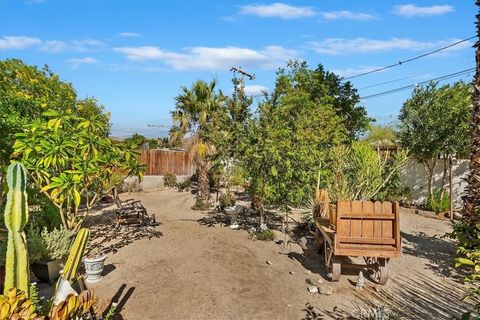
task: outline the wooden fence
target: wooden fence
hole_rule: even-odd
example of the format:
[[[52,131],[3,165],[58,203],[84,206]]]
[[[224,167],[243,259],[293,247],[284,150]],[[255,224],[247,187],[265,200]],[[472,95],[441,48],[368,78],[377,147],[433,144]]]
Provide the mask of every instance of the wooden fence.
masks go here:
[[[147,165],[147,170],[144,175],[162,175],[166,173],[172,173],[176,175],[185,175],[189,176],[195,174],[195,168],[192,157],[185,151],[181,150],[154,149],[152,150],[141,150],[140,157],[140,162],[141,162]]]

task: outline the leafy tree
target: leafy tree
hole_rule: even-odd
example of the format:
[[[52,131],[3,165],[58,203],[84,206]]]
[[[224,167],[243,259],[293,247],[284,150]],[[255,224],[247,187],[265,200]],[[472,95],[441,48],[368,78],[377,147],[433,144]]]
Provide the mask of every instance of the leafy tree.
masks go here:
[[[294,60],[287,63],[287,68],[281,68],[277,73],[275,89],[272,95],[271,102],[274,106],[279,103],[282,96],[287,95],[293,92],[303,92],[307,95],[309,100],[318,105],[330,105],[341,118],[344,126],[346,128],[349,139],[353,140],[357,138],[367,130],[369,125],[374,120],[367,115],[365,108],[359,105],[360,101],[360,97],[355,89],[350,82],[342,82],[342,79],[334,73],[325,70],[320,63],[315,70],[309,69],[307,62]]]
[[[433,82],[425,86],[415,88],[411,97],[404,103],[399,116],[400,123],[399,124],[398,136],[403,147],[409,149],[413,157],[418,161],[423,164],[426,170],[428,179],[428,197],[431,198],[433,194],[433,176],[438,154],[441,152],[444,138],[441,128],[443,114],[440,101],[438,98],[437,84]]]
[[[263,205],[275,205],[285,210],[290,206],[298,205],[311,197],[316,181],[317,168],[320,162],[326,161],[329,149],[348,140],[349,136],[342,117],[337,114],[334,108],[334,104],[317,100],[312,100],[310,93],[297,86],[292,87],[285,91],[285,85],[277,79],[277,85],[282,86],[282,90],[276,89],[272,97],[267,97],[267,100],[259,105],[257,115],[248,122],[248,135],[242,147],[242,162],[251,183],[251,192],[256,196],[261,216],[261,226],[264,222]]]
[[[73,113],[76,108],[76,93],[71,84],[61,81],[58,75],[54,73],[46,66],[42,69],[24,64],[21,60],[14,59],[0,60],[0,173],[3,175],[10,161],[10,157],[13,151],[13,145],[15,141],[15,134],[22,131],[25,125],[36,119],[41,118],[43,113],[48,109],[69,113]],[[2,202],[3,194],[3,186],[0,184],[0,203]],[[5,179],[1,179],[3,185]]]
[[[175,99],[176,100],[175,109],[172,113],[172,119],[174,124],[170,132],[171,140],[176,141],[182,140],[187,135],[191,135],[191,142],[189,148],[192,153],[198,169],[198,179],[199,189],[197,195],[196,207],[201,208],[207,206],[209,195],[209,180],[208,175],[212,162],[212,158],[216,150],[215,140],[212,135],[214,134],[219,112],[222,110],[221,106],[224,99],[223,95],[216,92],[216,81],[207,82],[199,80],[193,84],[191,88],[182,87],[181,92]]]
[[[123,142],[128,145],[135,148],[139,148],[143,146],[148,140],[146,137],[140,134],[136,133],[135,133],[130,137],[126,138]]]
[[[108,127],[101,117],[95,115],[88,119],[73,115],[65,115],[53,110],[47,110],[42,115],[50,120],[38,119],[26,126],[23,133],[18,133],[14,148],[14,157],[21,157],[21,161],[31,173],[31,177],[37,186],[53,203],[58,208],[63,225],[67,228],[72,229],[79,227],[84,218],[90,210],[102,197],[117,185],[112,182],[115,174],[125,177],[132,175],[142,175],[145,167],[138,162],[137,156],[133,151],[121,145],[115,145],[107,136]],[[82,215],[78,212],[83,197],[86,209]]]
[[[375,142],[384,140],[395,141],[396,139],[396,135],[394,126],[391,124],[384,125],[376,124],[377,125],[372,124],[369,128],[363,140],[370,142]]]

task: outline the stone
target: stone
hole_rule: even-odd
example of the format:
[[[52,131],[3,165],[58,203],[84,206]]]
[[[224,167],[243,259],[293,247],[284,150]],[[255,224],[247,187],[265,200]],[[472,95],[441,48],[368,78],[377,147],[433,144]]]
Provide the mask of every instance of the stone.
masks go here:
[[[309,292],[312,293],[318,293],[319,291],[317,286],[312,286],[314,285],[310,286],[307,287]]]
[[[268,260],[266,262],[267,265],[272,265],[272,262]]]
[[[317,282],[317,284],[321,284],[320,285],[324,283],[324,280],[322,279],[318,279]]]
[[[293,271],[290,271],[291,276],[292,275],[296,275],[297,273],[296,272],[292,270]]]
[[[305,279],[305,282],[310,285],[314,285],[314,283],[310,278],[306,278],[308,279]]]
[[[312,275],[312,272],[310,270],[306,270],[305,273],[307,275]]]
[[[333,289],[332,287],[328,286],[321,286],[319,290],[319,293],[325,295],[332,295],[334,290]]]
[[[304,250],[308,250],[308,245],[307,247],[308,240],[304,237],[303,237],[299,239],[298,243],[300,247]]]

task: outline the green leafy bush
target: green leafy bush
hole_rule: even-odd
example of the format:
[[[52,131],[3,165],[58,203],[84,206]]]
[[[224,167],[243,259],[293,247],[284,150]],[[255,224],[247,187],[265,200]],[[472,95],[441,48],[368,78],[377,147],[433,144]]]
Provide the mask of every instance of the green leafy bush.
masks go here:
[[[260,231],[256,231],[254,234],[257,240],[266,241],[273,241],[275,238],[275,234],[272,230],[268,229]]]
[[[70,248],[76,232],[72,230],[65,229],[64,227],[56,228],[50,231],[45,226],[43,230],[36,228],[30,228],[27,232],[27,243],[29,250],[29,258],[31,263],[38,261],[42,261],[46,262],[65,258],[68,256]]]
[[[184,191],[188,191],[190,189],[191,185],[191,183],[192,183],[190,179],[186,179],[186,180],[180,183],[178,183],[178,190],[182,192]]]
[[[164,186],[169,188],[173,188],[177,186],[177,178],[175,174],[171,173],[166,173],[164,176]]]
[[[222,209],[226,207],[235,205],[235,200],[232,194],[233,193],[225,193],[227,194],[222,194],[219,199],[220,205],[220,206]]]
[[[201,211],[208,210],[210,208],[210,204],[208,202],[201,199],[197,198],[195,203],[192,207],[193,210],[197,210]]]
[[[450,197],[449,193],[445,191],[442,197],[441,190],[435,190],[432,196],[432,197],[427,199],[426,208],[437,213],[447,212],[450,208]]]

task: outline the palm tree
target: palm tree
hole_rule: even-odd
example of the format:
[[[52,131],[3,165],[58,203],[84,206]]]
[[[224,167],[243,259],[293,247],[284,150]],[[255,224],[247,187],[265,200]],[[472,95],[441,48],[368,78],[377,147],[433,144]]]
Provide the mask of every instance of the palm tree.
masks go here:
[[[211,137],[212,132],[214,129],[214,122],[222,106],[223,96],[215,92],[216,81],[214,80],[209,83],[202,80],[198,80],[193,84],[191,88],[182,87],[181,92],[175,99],[176,100],[175,109],[172,113],[172,119],[174,124],[170,132],[170,140],[177,141],[187,136],[191,137],[188,149],[192,154],[198,170],[198,190],[196,207],[203,207],[208,204],[209,194],[209,179],[208,177],[211,164],[211,159],[215,152],[215,145]]]

